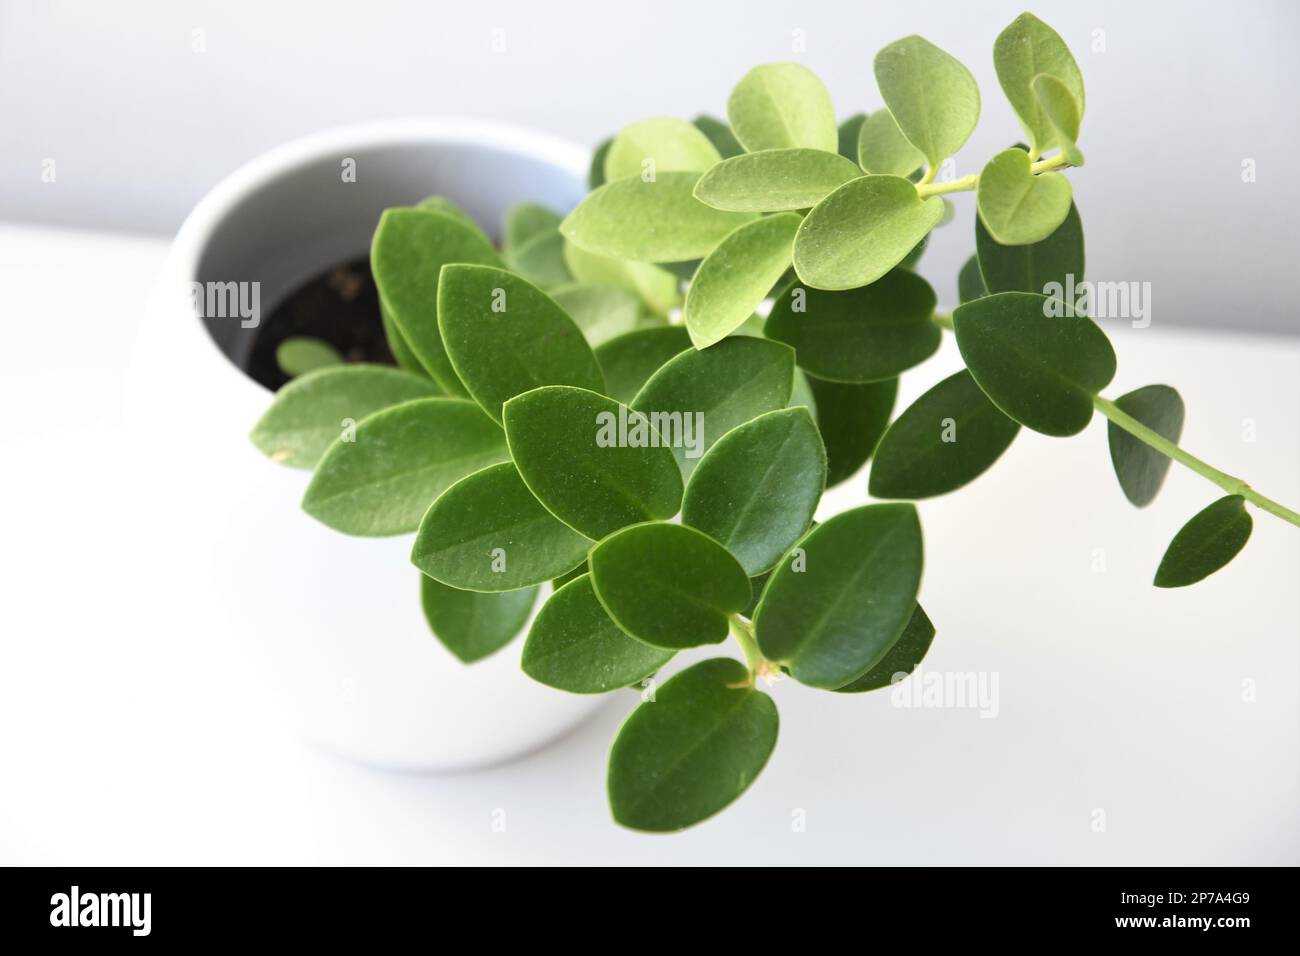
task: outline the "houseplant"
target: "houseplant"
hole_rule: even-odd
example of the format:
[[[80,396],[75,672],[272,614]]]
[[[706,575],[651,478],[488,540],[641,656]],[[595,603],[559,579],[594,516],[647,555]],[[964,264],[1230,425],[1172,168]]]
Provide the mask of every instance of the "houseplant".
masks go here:
[[[745,660],[705,659],[654,688],[622,726],[608,763],[614,819],[637,830],[679,830],[715,813],[742,793],[764,765],[777,739],[777,711],[758,680],[784,677],[837,693],[867,692],[906,678],[926,654],[936,630],[917,601],[922,565],[921,528],[912,501],[954,491],[988,470],[1024,427],[1062,438],[1079,433],[1097,412],[1108,419],[1111,460],[1124,495],[1139,508],[1153,499],[1174,459],[1227,492],[1185,524],[1155,567],[1157,587],[1191,585],[1224,566],[1243,548],[1252,526],[1246,503],[1300,526],[1300,515],[1178,448],[1185,409],[1175,389],[1157,384],[1108,400],[1117,358],[1089,313],[1082,226],[1065,170],[1085,163],[1078,141],[1085,100],[1080,70],[1059,35],[1027,13],[997,36],[993,63],[1028,141],[992,156],[978,174],[942,180],[943,163],[963,146],[978,121],[980,98],[973,76],[951,56],[917,36],[886,45],[873,62],[884,108],[837,124],[826,88],[801,64],[760,65],[740,80],[728,102],[728,121],[654,118],[629,125],[596,152],[590,194],[564,219],[528,204],[510,214],[501,251],[442,199],[384,213],[370,255],[396,360],[431,396],[403,402],[376,383],[402,373],[345,365],[310,372],[282,391],[253,436],[270,455],[317,469],[303,507],[328,525],[353,534],[417,533],[411,558],[424,574],[424,602],[433,631],[469,661],[506,644],[537,587],[553,588],[523,644],[523,669],[538,681],[578,694],[645,685],[680,650],[737,638]],[[934,291],[912,270],[932,230],[946,222],[947,194],[976,193],[976,250],[959,277],[961,304],[950,314],[937,312]],[[967,368],[939,383],[891,422],[897,376],[932,355],[945,331],[953,333]],[[886,500],[813,522],[824,488],[849,478],[871,457],[870,494]],[[372,413],[339,435],[338,408],[357,405]],[[288,437],[284,422],[315,424],[310,447]]]

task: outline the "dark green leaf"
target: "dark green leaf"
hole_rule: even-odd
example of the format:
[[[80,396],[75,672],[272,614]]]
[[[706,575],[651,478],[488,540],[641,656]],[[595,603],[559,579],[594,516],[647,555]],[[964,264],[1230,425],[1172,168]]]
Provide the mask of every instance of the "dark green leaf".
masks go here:
[[[706,115],[698,115],[693,121],[694,125],[709,138],[720,155],[724,159],[739,155],[745,150],[736,139],[727,124],[716,118]]]
[[[634,330],[596,346],[594,352],[604,374],[607,394],[619,402],[628,403],[633,399],[651,375],[670,359],[691,347],[689,335],[683,326],[661,326]]]
[[[1125,496],[1137,507],[1143,507],[1155,499],[1172,460],[1109,421],[1108,438],[1111,457],[1115,472]],[[1178,443],[1183,428],[1185,411],[1184,404],[1177,390],[1165,385],[1150,385],[1125,394],[1114,402],[1120,409],[1174,444]]]
[[[1072,204],[1064,222],[1049,236],[1040,242],[1017,246],[1002,245],[991,236],[979,218],[975,217],[976,241],[980,273],[988,292],[1022,292],[1066,296],[1066,290],[1078,287],[1084,280],[1085,252],[1082,224],[1076,207]]]
[[[911,674],[920,663],[931,646],[935,633],[935,628],[921,606],[917,604],[902,634],[881,660],[860,678],[845,686],[836,689],[842,693],[858,693],[883,688],[895,683],[895,676]]]
[[[1246,510],[1244,497],[1230,494],[1216,501],[1189,520],[1173,539],[1161,561],[1154,580],[1155,586],[1163,588],[1183,587],[1196,583],[1228,564],[1244,547],[1252,531],[1252,518]]]
[[[606,158],[613,142],[612,136],[605,139],[598,144],[593,153],[588,175],[588,190],[594,190],[605,184],[604,167]]]
[[[487,657],[507,644],[523,629],[537,596],[536,587],[495,594],[458,590],[421,574],[421,601],[426,619],[434,635],[463,663],[472,663]]]
[[[390,309],[380,300],[380,315],[386,341],[400,369],[422,376],[432,381],[427,370],[415,355],[393,318]],[[462,388],[457,394],[464,394]],[[445,391],[439,388],[440,393]]]
[[[809,375],[808,380],[816,400],[817,423],[825,446],[828,464],[827,488],[851,478],[872,455],[888,425],[897,392],[897,378],[863,384],[848,384],[825,381]]]
[[[989,294],[989,290],[985,287],[983,278],[981,274],[978,256],[972,255],[963,266],[959,273],[958,284],[959,302],[963,304]],[[1001,247],[1004,248],[1031,249],[1035,247]]]
[[[840,155],[854,163],[858,162],[858,142],[861,128],[867,117],[865,113],[857,113],[842,121],[838,128],[838,151]]]

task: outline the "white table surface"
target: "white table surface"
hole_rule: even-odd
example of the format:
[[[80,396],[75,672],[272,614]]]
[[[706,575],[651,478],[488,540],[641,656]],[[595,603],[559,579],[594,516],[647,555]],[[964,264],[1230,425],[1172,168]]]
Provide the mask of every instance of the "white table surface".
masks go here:
[[[772,688],[782,716],[781,738],[770,764],[749,793],[718,818],[683,835],[648,838],[610,823],[602,785],[608,741],[636,697],[620,693],[590,722],[542,751],[504,766],[455,775],[393,774],[357,766],[306,746],[291,733],[237,638],[203,609],[169,605],[167,582],[189,570],[183,514],[165,535],[141,543],[131,488],[138,477],[122,440],[121,397],[135,326],[167,246],[160,240],[0,226],[0,388],[4,389],[0,522],[0,864],[475,863],[995,863],[1170,864],[1300,863],[1300,530],[1257,512],[1254,538],[1231,567],[1194,588],[1161,592],[1148,583],[1168,538],[1218,490],[1176,465],[1156,503],[1139,513],[1125,503],[1111,474],[1102,420],[1071,441],[1023,433],[994,471],[960,493],[920,504],[928,551],[922,600],[939,630],[927,668],[997,673],[1000,692],[995,720],[968,709],[905,710],[883,693],[843,698],[783,682]],[[1184,445],[1292,506],[1300,502],[1300,340],[1162,331],[1158,312],[1150,330],[1109,326],[1121,363],[1111,395],[1154,381],[1177,385],[1189,405]],[[958,365],[949,341],[937,357],[903,380],[902,404]],[[835,510],[862,500],[864,474],[832,497]]]

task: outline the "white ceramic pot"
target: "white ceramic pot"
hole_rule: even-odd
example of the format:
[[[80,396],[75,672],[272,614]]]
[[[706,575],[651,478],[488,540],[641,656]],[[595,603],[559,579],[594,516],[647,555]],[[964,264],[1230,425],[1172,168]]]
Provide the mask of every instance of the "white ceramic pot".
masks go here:
[[[201,319],[191,306],[190,282],[258,282],[263,316],[290,290],[331,265],[366,254],[381,210],[440,193],[458,203],[492,233],[510,204],[529,199],[565,212],[583,196],[589,151],[534,132],[483,121],[431,119],[366,124],[315,135],[275,149],[228,176],[196,206],[178,235],[137,347],[130,380],[127,415],[153,478],[146,509],[157,517],[162,550],[195,565],[197,613],[225,615],[231,637],[245,641],[284,703],[287,713],[308,737],[339,753],[372,764],[410,769],[459,769],[511,758],[558,737],[600,705],[595,699],[571,696],[536,684],[520,672],[518,641],[477,665],[463,666],[432,637],[420,611],[417,572],[408,561],[412,538],[356,539],[333,532],[302,512],[299,503],[309,475],[273,464],[253,448],[247,434],[271,401],[271,393],[245,375],[236,362],[253,341],[238,317]],[[353,163],[355,182],[342,174]]]

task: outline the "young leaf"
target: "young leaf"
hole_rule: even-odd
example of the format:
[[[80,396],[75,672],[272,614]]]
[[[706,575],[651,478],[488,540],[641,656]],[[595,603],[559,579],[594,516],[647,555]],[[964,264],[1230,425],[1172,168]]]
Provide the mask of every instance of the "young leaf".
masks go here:
[[[421,602],[425,617],[433,634],[462,662],[468,664],[484,659],[506,645],[523,629],[537,596],[536,587],[495,594],[458,590],[421,574]]]
[[[746,336],[733,336],[703,351],[688,351],[669,361],[649,378],[630,406],[648,416],[660,435],[667,439],[683,474],[688,476],[702,454],[729,430],[766,412],[786,407],[789,401],[793,385],[794,353],[788,346],[765,339]]]
[[[814,73],[800,64],[785,62],[758,66],[750,70],[735,87],[728,101],[728,117],[736,138],[750,152],[773,149],[808,148],[835,153],[838,147],[838,132],[829,93]]]
[[[250,437],[255,445],[274,460],[293,467],[313,469],[329,445],[343,433],[350,421],[355,423],[381,409],[415,399],[435,396],[439,391],[429,379],[386,366],[353,364],[326,368],[296,378],[277,392],[271,405],[254,428]]]
[[[415,531],[428,507],[446,488],[466,475],[509,457],[502,431],[476,404],[462,399],[440,397],[414,400],[382,410],[360,421],[351,440],[336,440],[324,453],[302,502],[304,510],[330,527],[354,535],[383,536]]]
[[[1154,586],[1164,588],[1182,587],[1196,583],[1228,564],[1244,547],[1252,531],[1252,518],[1245,509],[1245,499],[1239,495],[1229,495],[1214,502],[1189,520],[1172,540],[1161,561],[1154,580]]]
[[[980,94],[974,77],[958,60],[915,34],[888,45],[878,52],[874,61],[874,73],[882,96],[904,137],[922,153],[932,168],[957,152],[966,141],[977,124],[980,111]]]
[[[935,635],[935,627],[919,604],[917,604],[902,634],[881,660],[857,680],[835,690],[841,693],[859,693],[887,687],[913,672],[928,651]]]
[[[1026,245],[1046,239],[1063,223],[1071,208],[1072,187],[1066,177],[1053,173],[1032,174],[1029,156],[1022,150],[1014,147],[1000,152],[987,163],[980,175],[977,191],[977,210],[980,218],[994,239],[1005,245]]]
[[[720,544],[699,530],[679,524],[648,522],[621,529],[598,543],[589,553],[590,575],[597,596],[617,626],[630,636],[657,648],[676,649],[720,642],[729,635],[728,616],[746,608],[751,598],[749,579],[740,563]]]
[[[876,504],[846,511],[817,526],[785,557],[772,574],[754,618],[756,638],[765,657],[786,667],[795,679],[810,686],[833,689],[849,684],[878,663],[895,643],[915,608],[922,564],[921,530],[915,507],[910,504]]]
[[[564,258],[565,241],[559,231],[539,233],[517,246],[508,246],[505,252],[505,261],[510,270],[542,289],[550,289],[568,284],[573,281]]]
[[[1170,459],[1109,421],[1108,426],[1108,441],[1113,467],[1126,498],[1137,507],[1143,507],[1153,501],[1161,486],[1171,463]],[[1178,443],[1184,423],[1185,407],[1180,395],[1175,389],[1165,385],[1150,385],[1125,394],[1114,402],[1120,409],[1174,444]]]
[[[550,296],[581,330],[586,340],[593,348],[611,339],[636,329],[644,316],[641,301],[632,291],[614,286],[571,284],[551,291]],[[608,382],[604,393],[608,394]]]
[[[344,364],[344,360],[341,354],[330,344],[320,339],[306,336],[295,336],[284,340],[276,347],[276,361],[283,372],[293,378],[318,369]]]
[[[642,703],[623,724],[611,750],[608,772],[608,790],[612,814],[618,823],[637,830],[659,832],[681,830],[714,815],[739,797],[760,773],[775,746],[779,722],[772,698],[752,687],[745,667],[735,660],[721,658],[704,661],[682,671],[658,689],[654,700]]]
[[[1051,123],[1043,114],[1031,86],[1033,78],[1040,73],[1050,74],[1065,86],[1078,104],[1078,113],[1082,116],[1085,99],[1082,75],[1066,44],[1052,28],[1030,13],[1022,13],[997,38],[994,45],[994,65],[1001,85],[1038,155],[1058,145]]]
[[[513,462],[502,462],[466,476],[442,493],[423,516],[411,555],[412,563],[427,575],[453,587],[468,591],[501,592],[531,586],[553,579],[581,564],[592,542],[560,521],[542,506],[523,483]]]
[[[721,156],[708,137],[696,125],[674,117],[655,117],[631,124],[616,135],[605,160],[605,180],[611,182],[625,177],[651,175],[676,171],[690,171],[703,172],[721,160]]]
[[[962,370],[937,384],[918,399],[887,429],[876,450],[870,476],[869,493],[878,498],[920,499],[948,493],[972,481],[990,467],[1010,445],[1021,426],[1001,412],[985,395],[968,371]]]
[[[606,394],[617,401],[625,404],[631,402],[652,374],[672,358],[691,347],[689,335],[683,326],[661,326],[637,329],[595,346],[594,353],[606,379]]]
[[[655,673],[673,657],[675,652],[652,647],[625,635],[614,623],[596,597],[589,575],[583,574],[561,587],[547,600],[530,629],[522,654],[522,668],[529,676],[543,684],[573,693],[602,693],[629,686]]]
[[[926,158],[902,133],[892,114],[885,108],[868,117],[860,129],[856,155],[859,166],[869,173],[909,177],[925,164]]]
[[[1062,81],[1048,74],[1040,74],[1034,77],[1031,86],[1042,113],[1052,128],[1057,142],[1069,163],[1074,166],[1082,166],[1084,162],[1083,154],[1076,145],[1081,122],[1081,105]]]
[[[837,154],[806,148],[787,148],[748,153],[721,162],[706,172],[695,186],[695,197],[713,208],[745,212],[762,212],[796,210],[812,207],[845,182],[863,175],[857,166]]]
[[[940,196],[922,200],[912,184],[899,176],[871,175],[851,180],[821,201],[805,218],[796,236],[793,258],[795,268],[803,283],[819,289],[844,290],[873,283],[901,262],[942,218],[944,206]]]
[[[754,218],[754,214],[727,212],[714,209],[695,199],[693,192],[701,174],[683,171],[661,173],[652,181],[644,181],[639,177],[629,177],[608,183],[588,195],[562,223],[562,232],[569,241],[586,250],[607,256],[645,262],[672,262],[700,258],[707,254],[733,229]]]
[[[692,122],[710,141],[723,159],[729,158],[742,154],[745,150],[736,139],[729,126],[720,120],[708,115],[698,115]]]
[[[989,291],[986,287],[980,269],[980,263],[977,255],[972,255],[963,266],[958,275],[958,286],[959,302],[963,304],[988,295]],[[1017,249],[1030,247],[999,247]]]
[[[466,263],[500,266],[501,260],[479,230],[469,227],[461,220],[437,213],[413,208],[395,208],[384,211],[372,242],[371,265],[381,300],[410,350],[444,391],[458,395],[467,395],[448,359],[440,337],[436,305],[439,270],[445,263]]]
[[[1104,332],[1088,317],[1065,310],[1061,300],[1027,293],[997,293],[957,307],[953,317],[958,346],[969,371],[986,395],[1007,415],[1031,429],[1049,435],[1062,437],[1076,434],[1088,425],[1093,413],[1092,398],[1112,380],[1116,367],[1115,354]]]
[[[638,295],[650,311],[658,315],[664,315],[683,304],[678,278],[668,270],[649,263],[633,262],[602,256],[582,249],[566,241],[564,254],[567,267],[577,282],[584,284],[613,286],[626,289]]]
[[[1065,219],[1047,238],[1029,245],[1013,246],[1002,245],[993,238],[977,216],[975,220],[976,243],[980,273],[988,292],[1028,292],[1064,297],[1066,288],[1078,287],[1084,280],[1085,250],[1081,220],[1076,207],[1072,202]]]
[[[809,527],[826,483],[826,453],[809,409],[798,406],[767,413],[727,433],[704,456],[693,473],[683,496],[682,522],[700,530],[727,548],[739,561],[750,578],[769,570]]]
[[[888,425],[897,393],[897,378],[863,384],[836,383],[808,376],[808,381],[816,401],[816,419],[828,458],[827,488],[851,478],[872,455]]]
[[[551,298],[527,281],[499,268],[471,265],[446,265],[439,283],[437,309],[441,336],[453,367],[468,391],[490,416],[500,421],[502,402],[541,385],[571,385],[600,392],[605,388],[602,373],[578,326]]]
[[[695,348],[704,349],[726,338],[746,321],[790,266],[794,237],[802,220],[796,213],[781,213],[745,224],[726,237],[703,261],[686,294],[683,318]]]
[[[858,144],[861,128],[867,117],[865,113],[855,113],[839,124],[838,131],[838,151],[841,156],[853,163],[858,163]]]
[[[566,386],[547,386],[517,396],[504,405],[504,424],[511,454],[526,485],[549,511],[578,532],[596,541],[621,527],[643,521],[673,517],[681,506],[682,480],[672,454],[644,417],[597,393]]]
[[[538,236],[558,233],[562,217],[551,209],[533,202],[521,202],[513,205],[506,212],[503,228],[505,246],[507,250],[519,247]]]
[[[765,326],[765,335],[794,347],[799,366],[816,377],[838,382],[859,383],[889,379],[926,359],[937,350],[942,336],[939,328],[931,319],[937,299],[927,281],[909,270],[895,269],[873,284],[843,292],[827,292],[795,285],[786,290],[775,304]]]

